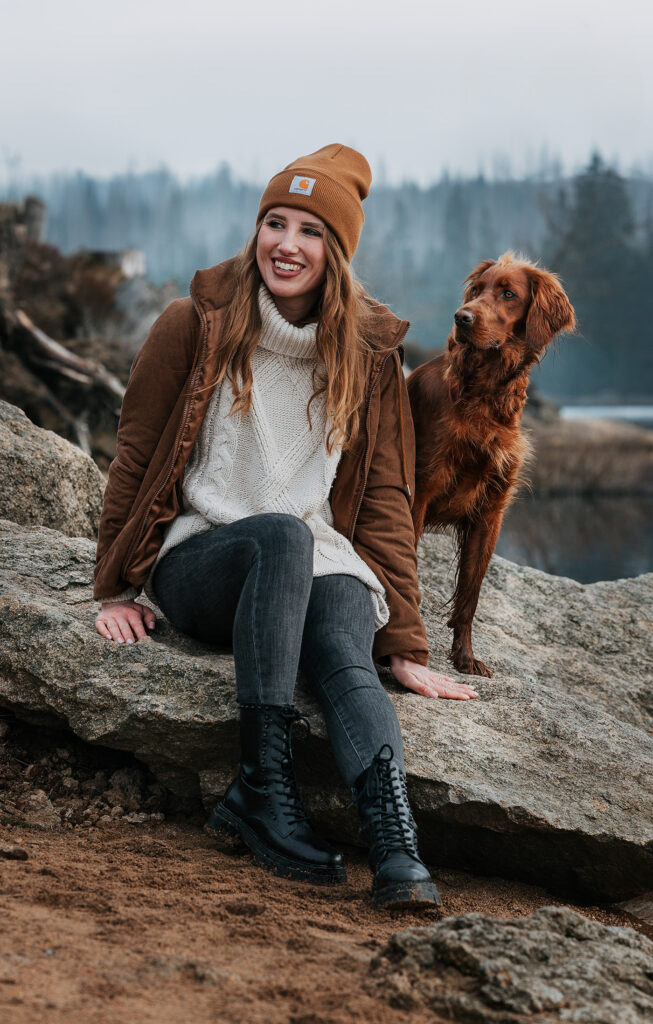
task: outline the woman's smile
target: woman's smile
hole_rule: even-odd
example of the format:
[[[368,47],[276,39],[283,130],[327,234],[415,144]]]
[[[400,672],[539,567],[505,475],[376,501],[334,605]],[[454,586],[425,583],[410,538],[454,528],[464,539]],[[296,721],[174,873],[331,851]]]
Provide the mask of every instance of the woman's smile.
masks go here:
[[[286,276],[287,274],[291,274],[295,275],[303,269],[302,265],[294,262],[282,261],[278,259],[273,259],[272,262],[275,270],[279,272],[281,276]]]
[[[282,316],[290,322],[297,322],[305,318],[314,307],[320,296],[326,271],[326,253],[323,234],[325,222],[313,213],[291,207],[277,206],[268,211],[260,228],[257,241],[256,259],[263,281],[271,293]]]

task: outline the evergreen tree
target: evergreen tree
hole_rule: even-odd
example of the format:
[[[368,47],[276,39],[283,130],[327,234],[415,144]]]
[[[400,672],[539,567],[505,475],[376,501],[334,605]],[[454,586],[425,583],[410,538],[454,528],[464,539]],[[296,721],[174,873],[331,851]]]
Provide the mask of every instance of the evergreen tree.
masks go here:
[[[650,271],[650,263],[636,243],[634,222],[625,180],[595,153],[586,169],[574,179],[570,204],[562,196],[558,204],[558,230],[550,233],[545,252],[545,263],[561,275],[579,320],[578,336],[563,339],[555,359],[546,358],[535,379],[542,390],[563,397],[602,397],[607,400],[627,399],[629,395],[653,390],[653,378],[644,379],[636,367],[651,363],[645,351],[648,347],[648,320],[641,318],[646,300],[642,291],[643,280]]]

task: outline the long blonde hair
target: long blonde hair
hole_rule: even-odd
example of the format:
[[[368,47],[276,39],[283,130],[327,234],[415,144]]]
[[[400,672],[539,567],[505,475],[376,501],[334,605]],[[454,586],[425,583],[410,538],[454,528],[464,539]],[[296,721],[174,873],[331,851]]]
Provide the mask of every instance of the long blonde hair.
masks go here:
[[[366,383],[365,353],[372,348],[366,338],[366,329],[374,303],[354,276],[334,233],[326,225],[323,233],[326,255],[326,272],[321,296],[318,303],[318,322],[316,334],[317,355],[325,367],[318,365],[313,370],[313,392],[306,408],[311,430],[310,406],[314,399],[326,391],[326,419],[332,423],[326,439],[327,452],[330,456],[335,445],[342,444],[343,451],[351,447],[360,427],[360,409],[363,403]],[[222,328],[217,378],[203,389],[219,385],[229,367],[234,398],[229,415],[240,410],[243,416],[250,410],[252,385],[251,358],[257,346],[261,327],[261,320],[258,305],[258,291],[262,279],[256,259],[258,233],[263,221],[261,217],[251,239],[236,257],[236,280],[234,293],[226,311]],[[326,369],[326,377],[319,375],[319,368]],[[244,382],[241,389],[236,385],[239,378]]]

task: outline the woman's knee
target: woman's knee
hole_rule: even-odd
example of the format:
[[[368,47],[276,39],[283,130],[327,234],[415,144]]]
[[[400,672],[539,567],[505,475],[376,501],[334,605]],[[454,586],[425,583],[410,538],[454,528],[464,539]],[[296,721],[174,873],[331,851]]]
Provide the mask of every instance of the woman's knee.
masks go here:
[[[366,585],[356,577],[344,574],[332,574],[314,579],[304,627],[306,645],[316,650],[327,652],[333,648],[349,647],[368,653],[370,660],[375,628],[375,619],[372,598]]]
[[[251,518],[253,524],[256,519],[256,535],[258,543],[263,549],[270,547],[277,552],[288,552],[298,557],[305,557],[313,566],[314,538],[310,527],[300,518],[291,514],[281,513],[262,513]]]
[[[381,686],[372,655],[373,622],[369,629],[358,630],[352,620],[347,626],[322,624],[317,628],[305,629],[301,648],[300,667],[304,675],[313,688],[325,685],[331,680],[333,686],[336,675],[340,675],[342,685],[354,685]]]

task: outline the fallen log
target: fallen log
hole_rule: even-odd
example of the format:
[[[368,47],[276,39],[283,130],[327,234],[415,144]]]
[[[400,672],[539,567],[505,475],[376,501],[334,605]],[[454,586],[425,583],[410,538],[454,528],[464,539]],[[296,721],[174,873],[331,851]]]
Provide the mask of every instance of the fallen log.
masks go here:
[[[111,373],[99,362],[81,357],[70,351],[60,343],[51,338],[35,324],[22,309],[16,309],[15,314],[17,320],[39,352],[43,352],[46,358],[36,356],[36,361],[80,383],[90,386],[98,386],[122,401],[126,389],[117,377]]]

